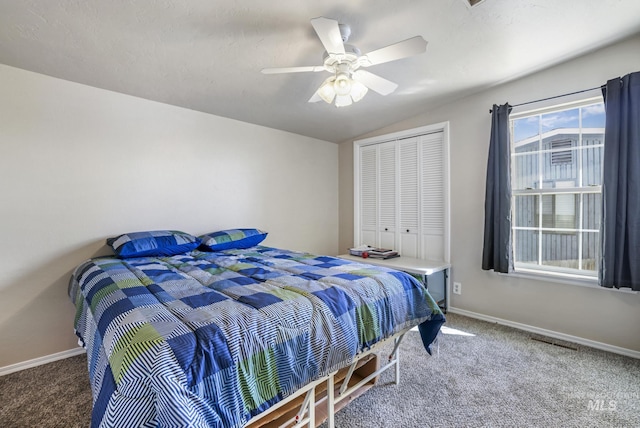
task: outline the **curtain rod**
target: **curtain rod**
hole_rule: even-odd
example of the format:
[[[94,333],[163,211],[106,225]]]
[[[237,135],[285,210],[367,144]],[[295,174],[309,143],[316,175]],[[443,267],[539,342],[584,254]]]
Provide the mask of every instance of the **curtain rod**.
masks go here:
[[[602,86],[597,86],[599,87],[595,87],[578,91],[554,96],[536,100],[526,102],[518,104],[511,106],[512,107],[516,107],[535,103],[548,100],[564,97],[577,94],[591,91],[602,88]],[[490,109],[489,111],[490,115],[492,113],[492,109]]]

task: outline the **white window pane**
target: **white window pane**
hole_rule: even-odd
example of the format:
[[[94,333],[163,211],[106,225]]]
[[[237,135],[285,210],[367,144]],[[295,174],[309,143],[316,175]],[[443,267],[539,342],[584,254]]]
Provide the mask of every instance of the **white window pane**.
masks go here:
[[[582,252],[583,262],[582,269],[589,271],[597,272],[598,268],[598,263],[600,251],[599,233],[595,232],[584,232],[582,235],[582,242],[583,240],[582,248],[583,248]]]
[[[602,163],[604,148],[602,147],[597,147],[589,146],[581,150],[582,154],[582,164],[583,172],[582,174],[584,187],[602,185]]]
[[[541,205],[542,212],[542,227],[547,228],[554,228],[554,195],[542,195],[542,207]]]
[[[579,241],[578,233],[557,233],[545,232],[542,236],[542,265],[566,268],[578,269],[579,257],[578,245]]]
[[[595,194],[584,194],[583,199],[582,216],[583,214],[582,227],[584,229],[599,230],[601,217],[601,210],[602,198],[600,193]]]
[[[538,153],[530,154],[512,157],[512,168],[514,172],[514,182],[512,186],[513,190],[535,189],[538,188],[539,179],[538,158]]]
[[[531,116],[531,117],[513,120],[513,136],[514,148],[516,153],[535,150],[539,150],[537,144],[530,144],[538,141],[540,117],[538,116]]]
[[[515,230],[515,242],[514,255],[516,263],[530,263],[537,264],[538,256],[538,232],[529,230]]]
[[[514,199],[514,207],[515,211],[514,216],[514,223],[516,227],[537,227],[538,223],[535,213],[537,212],[538,196],[536,195],[526,195],[522,196],[516,196]]]
[[[579,217],[576,215],[579,202],[579,194],[551,194],[542,196],[542,228],[579,229]]]
[[[605,112],[604,103],[600,103],[594,104],[587,106],[581,108],[582,120],[582,128],[605,128]]]
[[[541,122],[541,128],[542,134],[548,133],[562,129],[569,128],[577,129],[580,125],[580,109],[576,109],[566,110],[549,113],[542,115]]]
[[[577,194],[559,194],[555,196],[555,228],[578,228],[579,226],[577,223],[578,218],[576,214],[576,207],[579,200]]]
[[[600,145],[604,144],[604,127],[600,128],[595,128],[583,129],[582,140],[582,145],[583,147],[596,145]]]

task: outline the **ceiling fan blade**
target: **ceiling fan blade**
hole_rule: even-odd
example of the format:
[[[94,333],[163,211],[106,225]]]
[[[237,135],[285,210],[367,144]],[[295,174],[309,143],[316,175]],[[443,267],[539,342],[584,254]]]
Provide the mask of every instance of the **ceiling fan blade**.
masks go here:
[[[322,99],[319,95],[317,90],[312,97],[307,101],[310,103],[317,102],[322,100]]]
[[[264,74],[276,74],[285,73],[308,72],[317,72],[326,70],[324,66],[302,66],[298,67],[293,67],[271,68],[265,68],[260,71]]]
[[[363,70],[357,70],[352,74],[352,78],[357,81],[363,84],[368,88],[382,95],[387,95],[393,92],[397,88],[397,84],[367,71]]]
[[[362,66],[367,66],[379,64],[396,60],[424,53],[426,50],[427,43],[422,36],[415,36],[415,37],[387,46],[368,53],[365,55],[369,62],[363,60]]]
[[[339,28],[338,21],[322,17],[311,19],[311,23],[328,54],[344,54],[345,52],[344,46]]]

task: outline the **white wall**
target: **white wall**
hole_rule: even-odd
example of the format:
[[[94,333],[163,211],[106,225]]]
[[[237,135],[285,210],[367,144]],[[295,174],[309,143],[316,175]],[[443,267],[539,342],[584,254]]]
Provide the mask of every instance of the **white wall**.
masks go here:
[[[331,143],[119,94],[0,65],[0,324],[0,367],[71,349],[77,346],[73,330],[74,307],[67,296],[67,284],[72,268],[89,257],[111,253],[104,243],[106,238],[122,232],[171,228],[199,234],[230,227],[257,227],[271,232],[264,244],[325,254],[336,254],[338,232],[338,146]]]
[[[364,138],[450,120],[451,180],[451,247],[452,279],[463,284],[463,295],[452,295],[451,306],[477,313],[640,352],[640,294],[632,294],[609,290],[518,278],[481,270],[486,168],[490,128],[489,110],[493,104],[515,104],[600,86],[609,79],[640,70],[640,35],[623,42],[552,68],[425,112],[411,119],[360,137]],[[353,243],[353,150],[351,141],[340,144],[340,231],[339,248],[346,249]],[[515,109],[513,113],[543,105],[539,104]],[[545,105],[568,101],[577,97],[551,101]],[[597,91],[581,96],[598,96]]]

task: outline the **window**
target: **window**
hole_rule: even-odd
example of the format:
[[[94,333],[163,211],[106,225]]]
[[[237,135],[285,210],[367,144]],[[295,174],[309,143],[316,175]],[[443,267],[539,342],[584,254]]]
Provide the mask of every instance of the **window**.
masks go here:
[[[512,233],[515,269],[596,277],[598,269],[599,249],[599,233],[601,209],[601,185],[605,119],[604,104],[600,98],[538,111],[511,115],[512,199]]]

